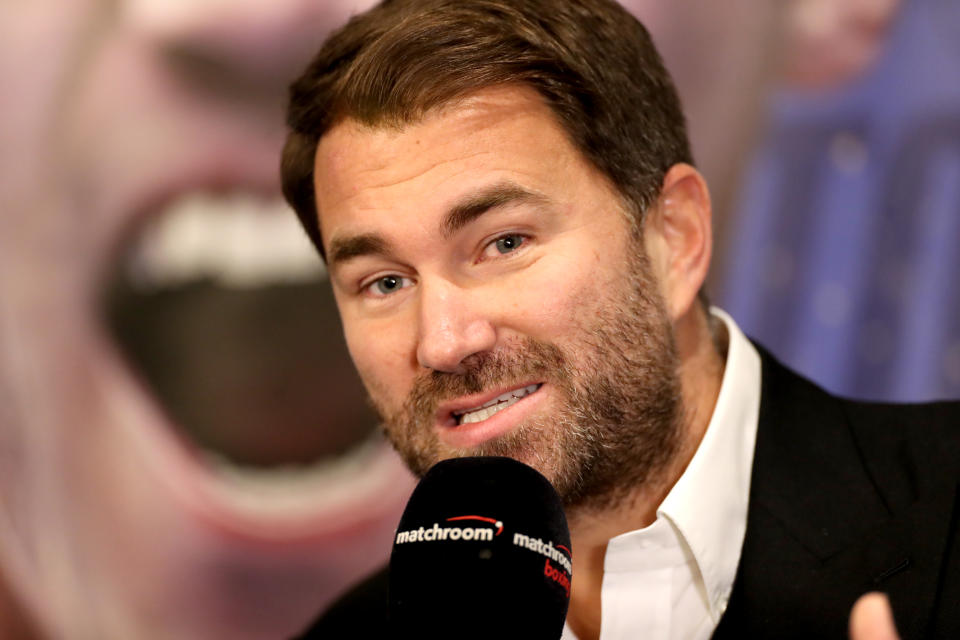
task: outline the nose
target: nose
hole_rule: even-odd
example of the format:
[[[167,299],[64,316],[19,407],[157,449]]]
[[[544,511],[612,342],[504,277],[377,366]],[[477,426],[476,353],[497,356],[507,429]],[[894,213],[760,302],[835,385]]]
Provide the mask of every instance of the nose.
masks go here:
[[[496,329],[485,311],[481,291],[464,289],[448,282],[421,282],[419,330],[417,349],[417,358],[420,365],[431,370],[452,373],[461,372],[464,360],[473,355],[494,349],[497,340]]]

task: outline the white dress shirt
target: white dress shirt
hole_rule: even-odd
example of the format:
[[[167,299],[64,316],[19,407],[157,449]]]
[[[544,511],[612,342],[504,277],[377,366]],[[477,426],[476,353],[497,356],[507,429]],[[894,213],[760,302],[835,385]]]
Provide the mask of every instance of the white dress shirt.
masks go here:
[[[723,311],[714,307],[710,312],[725,323],[729,339],[727,357],[720,392],[705,435],[689,465],[657,510],[657,520],[646,528],[625,533],[610,540],[605,556],[601,601],[601,640],[689,640],[710,638],[729,600],[745,533],[751,473],[760,402],[761,368],[759,354],[732,319]],[[565,626],[562,640],[577,640],[570,628]]]

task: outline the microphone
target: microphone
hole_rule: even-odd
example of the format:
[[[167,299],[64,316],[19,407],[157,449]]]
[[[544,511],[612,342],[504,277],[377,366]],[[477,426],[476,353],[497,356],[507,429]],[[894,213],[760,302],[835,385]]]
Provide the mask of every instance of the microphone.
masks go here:
[[[389,613],[391,628],[402,638],[484,639],[519,638],[526,640],[557,640],[561,636],[569,602],[572,572],[570,535],[560,499],[550,482],[530,466],[504,457],[467,457],[441,461],[430,469],[414,490],[399,523],[389,566]]]

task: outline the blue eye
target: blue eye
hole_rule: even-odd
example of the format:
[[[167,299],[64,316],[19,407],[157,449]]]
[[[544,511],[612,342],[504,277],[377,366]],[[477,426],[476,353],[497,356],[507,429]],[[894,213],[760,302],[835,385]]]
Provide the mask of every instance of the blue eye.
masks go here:
[[[388,275],[380,278],[367,285],[367,289],[375,296],[384,296],[389,295],[409,285],[408,279],[397,275]]]
[[[501,236],[493,243],[499,253],[506,254],[516,250],[518,248],[525,242],[525,238],[523,236],[515,234]]]

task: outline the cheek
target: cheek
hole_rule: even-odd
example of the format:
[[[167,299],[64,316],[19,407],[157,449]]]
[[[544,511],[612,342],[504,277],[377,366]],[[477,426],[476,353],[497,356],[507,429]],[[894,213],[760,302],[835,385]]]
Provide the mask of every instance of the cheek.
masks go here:
[[[562,342],[562,337],[569,332],[571,325],[587,322],[594,316],[598,301],[613,284],[612,279],[599,265],[591,253],[589,259],[576,263],[566,260],[557,260],[550,264],[543,264],[525,274],[522,280],[514,290],[509,308],[515,328],[528,335],[553,342]]]

